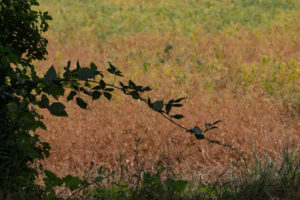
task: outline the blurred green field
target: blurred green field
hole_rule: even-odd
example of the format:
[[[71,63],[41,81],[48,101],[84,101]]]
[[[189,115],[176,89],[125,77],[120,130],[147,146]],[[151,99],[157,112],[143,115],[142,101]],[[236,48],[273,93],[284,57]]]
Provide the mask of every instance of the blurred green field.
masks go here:
[[[64,64],[64,57],[71,55],[74,50],[82,47],[84,52],[78,59],[91,61],[99,51],[104,53],[99,62],[110,60],[133,78],[156,83],[158,87],[164,84],[175,90],[183,91],[188,95],[193,96],[200,88],[213,95],[223,91],[240,95],[250,95],[254,92],[263,93],[265,98],[269,98],[284,103],[287,108],[300,112],[300,0],[214,0],[210,1],[198,0],[167,0],[163,1],[153,0],[130,0],[126,1],[116,0],[57,0],[53,1],[40,0],[42,10],[48,10],[53,20],[50,24],[50,30],[47,36],[56,46],[50,54],[51,60],[59,66]],[[64,50],[60,50],[63,46]]]
[[[51,25],[52,32],[58,34],[60,39],[75,39],[80,35],[88,35],[93,34],[92,39],[99,40],[105,40],[110,38],[114,35],[121,36],[127,36],[134,33],[145,32],[151,32],[170,33],[180,36],[190,37],[201,32],[216,34],[229,29],[238,29],[242,28],[257,29],[269,29],[276,25],[280,25],[288,29],[293,27],[300,16],[300,2],[291,0],[214,0],[210,1],[198,0],[186,0],[182,1],[176,0],[168,1],[148,0],[130,0],[126,1],[114,0],[116,1],[106,0],[103,1],[89,0],[82,1],[78,0],[59,0],[53,1],[41,0],[42,7],[49,11],[55,19]]]

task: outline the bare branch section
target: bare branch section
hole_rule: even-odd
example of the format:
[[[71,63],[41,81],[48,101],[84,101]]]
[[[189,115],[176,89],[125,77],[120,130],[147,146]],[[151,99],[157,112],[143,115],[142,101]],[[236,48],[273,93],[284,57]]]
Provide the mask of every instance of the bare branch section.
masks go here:
[[[123,94],[130,96],[135,100],[139,100],[147,104],[149,108],[156,112],[157,112],[170,122],[187,132],[192,134],[199,140],[206,140],[210,143],[216,144],[236,150],[232,145],[221,143],[217,140],[213,140],[206,137],[205,132],[218,128],[216,125],[222,121],[218,120],[212,123],[205,123],[205,127],[203,130],[197,126],[191,129],[175,121],[184,118],[184,115],[180,114],[171,114],[172,108],[177,107],[183,107],[182,101],[186,98],[172,99],[167,101],[161,100],[153,101],[150,97],[144,98],[143,94],[151,90],[150,86],[144,86],[138,85],[131,80],[126,83],[120,81],[118,86],[115,83],[117,77],[123,77],[122,72],[117,69],[113,64],[109,62],[108,72],[114,75],[113,83],[109,83],[105,82],[103,72],[98,70],[98,67],[92,62],[89,67],[82,67],[78,61],[76,65],[76,69],[71,70],[69,61],[68,65],[64,68],[65,70],[63,77],[59,77],[52,66],[45,75],[44,78],[48,82],[50,87],[56,84],[56,87],[68,86],[71,90],[67,98],[68,101],[75,99],[78,106],[84,109],[87,107],[87,103],[82,98],[78,97],[79,92],[91,97],[94,101],[98,99],[103,95],[108,100],[110,100],[112,96],[112,91],[119,90],[123,92]],[[48,107],[49,111],[53,114],[59,116],[67,116],[63,107],[60,111],[56,112],[57,108],[53,109]]]

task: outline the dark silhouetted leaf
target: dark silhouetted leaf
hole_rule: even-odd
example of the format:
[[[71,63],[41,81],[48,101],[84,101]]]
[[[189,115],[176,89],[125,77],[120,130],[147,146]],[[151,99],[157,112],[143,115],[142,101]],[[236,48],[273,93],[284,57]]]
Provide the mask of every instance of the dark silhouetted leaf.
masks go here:
[[[49,105],[49,100],[47,96],[43,94],[41,98],[41,101],[38,101],[37,104],[40,108],[47,108]]]
[[[105,97],[109,100],[111,100],[112,95],[110,94],[112,93],[105,92],[103,93]]]
[[[81,67],[79,61],[80,60],[77,60],[76,64],[76,68],[78,71]]]
[[[37,121],[38,126],[44,130],[48,130],[47,129],[45,125],[42,121]]]
[[[148,97],[147,102],[148,106],[151,107],[152,107],[151,99]]]
[[[93,71],[97,71],[97,67],[93,62],[91,63],[90,64],[90,69]]]
[[[109,62],[108,61],[109,65],[109,68],[107,70],[108,72],[117,76],[119,76],[123,77],[123,74],[122,76],[121,71],[117,70],[115,66],[114,66]]]
[[[122,88],[126,86],[121,82],[119,82],[119,83]]]
[[[220,120],[218,120],[214,122],[213,121],[212,126],[222,121]]]
[[[195,135],[196,139],[201,140],[205,138],[203,134],[197,135],[196,133]]]
[[[90,69],[85,67],[83,68],[79,68],[78,71],[78,79],[81,80],[86,80],[90,78],[94,78],[94,72]]]
[[[91,89],[95,90],[100,90],[102,88],[100,86],[96,86]]]
[[[115,89],[112,88],[105,88],[105,91],[111,92]]]
[[[112,62],[108,62],[110,69],[114,70],[115,72],[116,68],[115,66],[110,63]]]
[[[74,177],[70,175],[68,175],[64,178],[63,179],[63,180],[66,186],[67,187],[72,191],[79,188],[82,183],[82,180],[77,177]]]
[[[173,107],[182,107],[184,105],[182,104],[172,104]]]
[[[105,89],[106,85],[106,84],[101,78],[99,85],[100,83],[100,88],[103,89]]]
[[[148,86],[145,87],[141,90],[142,92],[147,91],[151,91],[151,88]]]
[[[170,117],[177,119],[182,119],[184,116],[180,114],[175,114],[177,115],[171,115]]]
[[[129,80],[129,88],[134,89],[136,88],[136,85],[133,81]]]
[[[157,111],[161,111],[163,107],[164,106],[163,101],[157,101],[153,103],[152,108]]]
[[[75,91],[71,91],[68,96],[67,99],[67,101],[69,101],[73,100],[74,96],[78,93]]]
[[[171,110],[172,106],[171,104],[167,104],[166,107],[166,113],[169,114]]]
[[[206,132],[213,129],[217,129],[219,127],[213,126],[211,127],[210,127],[204,130],[206,131],[203,132]]]
[[[139,98],[139,94],[135,91],[131,91],[133,92],[130,92],[130,96],[131,95],[133,99],[138,99]]]
[[[59,97],[64,95],[65,90],[63,86],[59,83],[55,84],[52,84],[44,90],[47,94],[51,95],[56,99],[58,100]]]
[[[85,109],[87,108],[87,104],[82,98],[78,97],[77,96],[76,101],[77,104],[80,108]]]
[[[51,81],[56,80],[57,76],[57,74],[55,69],[52,65],[48,70],[44,76],[44,79],[47,81]]]
[[[84,94],[91,96],[93,94],[91,92],[87,90],[83,87],[81,87],[80,90],[83,91]]]
[[[176,100],[172,101],[175,103],[178,103],[183,100],[187,98],[185,97],[181,97],[183,98],[180,98]]]
[[[212,126],[212,124],[210,123],[206,123],[205,121],[205,127],[208,128]]]
[[[70,69],[71,61],[68,61],[67,65],[64,69],[68,72],[70,72]]]
[[[6,105],[6,106],[9,112],[18,112],[19,108],[18,104],[15,102],[11,102]]]
[[[65,106],[61,103],[57,102],[53,103],[48,107],[48,109],[52,115],[59,116],[68,116],[65,110]]]
[[[92,91],[92,99],[95,100],[99,99],[101,97],[102,93],[98,91],[94,91],[93,93]]]
[[[200,139],[204,139],[204,135],[202,133],[203,131],[197,126],[196,126],[192,129],[188,131],[192,133],[193,133],[197,139],[202,140]]]

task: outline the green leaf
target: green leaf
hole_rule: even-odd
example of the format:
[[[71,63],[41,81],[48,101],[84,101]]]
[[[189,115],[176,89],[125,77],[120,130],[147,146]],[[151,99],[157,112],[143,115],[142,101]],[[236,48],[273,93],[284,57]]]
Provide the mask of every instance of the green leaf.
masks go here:
[[[175,114],[177,115],[171,115],[170,117],[177,119],[182,119],[184,116],[180,114]]]
[[[80,186],[81,183],[82,185],[82,180],[77,177],[74,177],[70,175],[67,175],[67,176],[63,178],[63,180],[66,186],[67,187],[72,191],[79,188]]]
[[[73,100],[74,96],[78,93],[75,91],[71,91],[68,96],[67,99],[67,101],[69,101]]]
[[[35,114],[31,112],[23,112],[19,114],[21,114],[21,115],[19,119],[20,124],[22,124],[21,127],[25,129],[29,129],[35,131],[39,126],[36,121],[35,118]]]
[[[68,116],[65,110],[65,106],[61,103],[60,102],[56,102],[52,104],[48,107],[49,112],[53,115],[58,116]]]
[[[37,121],[38,126],[44,130],[48,130],[47,129],[45,125],[42,121]]]
[[[60,84],[52,84],[44,90],[45,92],[46,93],[53,96],[54,98],[58,100],[59,97],[64,95],[64,91],[65,91],[64,87]]]
[[[52,184],[54,186],[61,186],[63,182],[62,179],[58,178],[53,172],[46,170],[44,172],[48,179],[48,183]]]
[[[9,67],[9,63],[6,56],[4,58],[4,55],[1,59],[1,64],[5,67]]]
[[[95,100],[99,99],[101,97],[102,93],[98,91],[94,91],[93,93],[92,91],[92,99]]]
[[[112,95],[110,94],[112,93],[104,92],[104,96],[109,100],[111,100]]]
[[[175,181],[173,179],[169,178],[165,181],[165,184],[168,190],[170,191],[174,190],[175,185]]]
[[[47,108],[49,105],[49,99],[48,98],[44,93],[41,98],[41,101],[38,101],[37,104],[40,108]]]
[[[175,192],[180,193],[184,191],[186,187],[187,183],[187,181],[183,180],[177,180],[175,183],[175,189],[174,187],[175,191]]]
[[[6,106],[9,112],[18,112],[19,108],[18,104],[17,103],[13,101],[13,102],[8,103]]]
[[[161,111],[163,107],[164,106],[163,101],[157,101],[153,103],[152,108],[156,111]]]
[[[9,60],[14,63],[19,63],[20,61],[20,57],[13,53],[9,53],[8,56]]]
[[[48,70],[44,76],[44,79],[47,81],[51,81],[56,80],[57,76],[57,74],[55,68],[54,69],[53,64]]]
[[[82,98],[78,97],[77,96],[76,101],[77,105],[83,109],[86,109],[87,108],[87,104]]]

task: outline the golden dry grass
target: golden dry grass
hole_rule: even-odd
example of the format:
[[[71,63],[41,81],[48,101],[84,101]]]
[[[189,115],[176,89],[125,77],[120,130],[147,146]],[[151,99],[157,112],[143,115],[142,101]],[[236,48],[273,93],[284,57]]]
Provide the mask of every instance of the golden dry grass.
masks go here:
[[[133,35],[119,39],[115,38],[105,43],[98,42],[91,48],[86,44],[75,46],[69,46],[56,43],[50,36],[49,53],[47,61],[37,64],[39,71],[44,72],[52,63],[61,70],[66,61],[70,59],[74,62],[78,59],[85,65],[92,61],[105,70],[107,61],[111,61],[127,75],[139,84],[152,86],[153,90],[150,94],[156,99],[167,99],[188,96],[184,107],[177,110],[186,116],[181,122],[191,128],[195,125],[199,125],[219,119],[223,121],[218,129],[207,133],[208,137],[232,145],[237,148],[238,152],[217,145],[209,144],[205,141],[198,141],[192,136],[165,120],[159,115],[151,111],[142,102],[134,101],[117,92],[110,103],[103,99],[95,102],[89,101],[88,110],[82,110],[72,102],[66,104],[69,118],[60,118],[54,117],[43,111],[48,131],[40,131],[42,139],[49,142],[52,147],[50,158],[42,162],[46,168],[54,171],[59,175],[71,174],[82,175],[92,169],[102,166],[117,172],[118,176],[129,177],[143,169],[153,169],[160,165],[164,165],[173,169],[176,174],[188,179],[201,177],[205,180],[212,181],[221,173],[227,174],[232,170],[237,172],[242,162],[252,158],[252,150],[256,149],[261,156],[267,153],[276,160],[280,151],[288,141],[292,150],[300,148],[299,142],[300,136],[300,120],[290,106],[274,96],[267,95],[256,80],[247,86],[242,85],[243,78],[239,77],[240,66],[260,66],[264,56],[279,62],[288,62],[294,58],[299,64],[300,42],[300,36],[290,37],[289,32],[281,31],[279,27],[268,35],[262,33],[261,38],[249,31],[243,30],[232,36],[225,33],[215,37],[211,35],[198,35],[194,41],[157,33],[146,33]],[[196,59],[204,63],[215,63],[215,68],[210,71],[203,72],[197,68]],[[167,43],[174,46],[169,55],[163,52]],[[150,63],[150,67],[146,73],[140,68],[146,62]],[[214,85],[213,89],[204,86],[208,81]],[[182,72],[186,78],[182,80],[178,76]],[[160,63],[158,58],[166,59],[164,63]],[[182,63],[174,58],[181,58]]]

